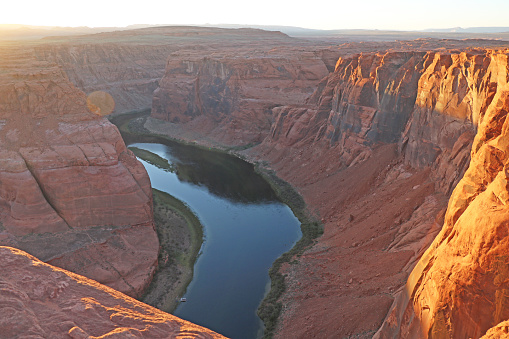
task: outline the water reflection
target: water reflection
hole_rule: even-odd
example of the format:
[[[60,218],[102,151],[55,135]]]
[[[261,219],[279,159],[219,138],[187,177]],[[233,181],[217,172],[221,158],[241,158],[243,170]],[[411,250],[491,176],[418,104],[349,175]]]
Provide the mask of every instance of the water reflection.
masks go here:
[[[211,329],[232,338],[253,339],[258,337],[263,329],[263,324],[257,316],[256,311],[270,284],[268,271],[273,262],[281,255],[289,250],[301,236],[300,223],[287,206],[278,201],[270,186],[253,170],[253,166],[240,160],[224,154],[182,145],[168,145],[149,143],[138,143],[130,145],[152,154],[150,162],[142,161],[149,175],[154,188],[167,192],[188,205],[196,214],[204,226],[205,240],[194,269],[194,276],[184,296],[188,299],[175,310],[174,315]]]
[[[161,154],[162,158],[171,159],[175,171],[180,181],[187,182],[199,186],[207,188],[209,192],[219,197],[225,198],[237,203],[247,203],[256,204],[279,201],[271,187],[263,178],[255,173],[253,165],[230,155],[215,151],[199,148],[194,146],[184,145],[172,142],[162,138],[154,137],[138,137],[136,142],[165,144],[169,147]]]

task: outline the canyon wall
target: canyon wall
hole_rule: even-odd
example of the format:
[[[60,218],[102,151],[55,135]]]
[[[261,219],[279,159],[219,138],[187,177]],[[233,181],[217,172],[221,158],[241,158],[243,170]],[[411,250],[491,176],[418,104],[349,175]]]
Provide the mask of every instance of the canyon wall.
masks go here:
[[[491,327],[506,319],[504,271],[505,227],[503,195],[507,193],[504,171],[504,123],[507,112],[508,82],[507,53],[473,49],[466,52],[390,53],[383,55],[362,55],[340,60],[320,94],[310,99],[317,104],[312,109],[278,108],[276,121],[271,134],[262,145],[266,157],[279,148],[277,144],[303,149],[303,140],[318,147],[336,149],[341,168],[361,170],[360,160],[380,157],[377,143],[397,143],[402,164],[415,169],[429,169],[427,181],[435,186],[435,193],[428,195],[409,217],[397,219],[394,226],[399,230],[391,236],[389,228],[384,235],[375,235],[371,240],[388,236],[392,238],[379,253],[352,255],[370,261],[376,259],[383,268],[383,256],[400,252],[401,258],[392,258],[391,264],[407,274],[440,228],[443,211],[437,214],[445,199],[431,210],[429,204],[438,191],[450,198],[442,229],[432,245],[424,254],[411,274],[405,286],[389,284],[388,291],[402,290],[397,297],[391,311],[378,335],[383,338],[437,337],[449,338],[480,337]],[[349,232],[367,232],[359,225],[333,225],[326,220],[326,231],[321,243],[326,246],[329,254],[337,247],[343,247],[350,237]],[[299,302],[281,329],[281,338],[289,334],[291,322],[304,315],[304,307],[310,309],[310,302]],[[363,326],[355,328],[346,324],[339,333],[358,334]],[[385,177],[384,184],[398,181],[394,174],[385,175],[383,171],[377,175]],[[306,183],[305,178],[283,172],[290,181]],[[358,187],[352,187],[347,198],[359,200]],[[307,273],[295,269],[290,272],[297,281]],[[372,274],[362,273],[362,285],[374,278]],[[304,187],[303,194],[310,196],[321,192]],[[347,252],[338,250],[341,260],[352,260]],[[315,264],[320,255],[309,254],[307,262]],[[369,194],[380,195],[375,181]],[[280,151],[270,159],[275,163],[282,157]],[[363,305],[362,299],[374,294],[368,291],[355,305]],[[359,291],[351,292],[341,290],[341,294],[363,295]],[[309,198],[316,206],[323,198]],[[355,224],[356,214],[352,213],[352,219],[345,224]],[[299,287],[287,294],[299,296]],[[309,164],[319,173],[318,166],[309,159]],[[345,201],[341,200],[338,210],[345,210]],[[373,203],[366,203],[361,208],[368,211]],[[328,311],[336,316],[348,316],[341,312]],[[341,308],[350,304],[343,297]],[[387,283],[381,281],[378,285],[383,290]],[[327,227],[339,227],[336,234]],[[356,282],[354,273],[348,285]],[[413,251],[409,257],[402,254],[409,250]],[[325,270],[317,271],[328,279]],[[301,164],[300,171],[310,173]],[[335,194],[344,185],[340,181]],[[335,288],[342,288],[339,278]],[[379,301],[377,307],[388,307]],[[325,217],[335,216],[331,210]],[[364,246],[365,251],[377,248]],[[386,203],[381,209],[391,209]],[[378,222],[383,223],[383,217],[379,216]],[[311,334],[303,329],[302,335]],[[419,189],[419,185],[407,189]]]
[[[278,174],[298,188],[311,208],[319,213],[325,225],[325,233],[314,246],[297,259],[299,264],[285,266],[281,272],[287,275],[287,290],[281,300],[283,313],[280,319],[277,337],[304,337],[314,335],[318,329],[323,336],[348,335],[370,338],[384,321],[388,311],[392,309],[380,332],[383,337],[405,337],[410,334],[449,337],[480,336],[506,317],[502,257],[504,237],[503,228],[504,155],[503,140],[507,75],[506,52],[471,48],[448,51],[423,51],[418,48],[414,50],[355,54],[340,58],[333,72],[316,85],[317,89],[305,102],[294,101],[287,105],[284,99],[272,111],[269,129],[261,144],[242,153],[254,160],[267,161]],[[224,117],[234,102],[251,99],[253,95],[241,95],[240,99],[222,83],[215,92],[209,89],[215,78],[221,79],[220,69],[227,69],[227,76],[236,72],[220,62],[212,60],[187,68],[187,61],[175,65],[170,62],[161,83],[169,89],[173,86],[186,89],[162,95],[165,89],[156,91],[152,116],[172,120],[183,130],[200,131],[199,123],[203,116],[211,115],[218,119],[202,131],[215,141],[226,143],[234,141],[209,131],[219,128],[224,131]],[[488,207],[498,213],[488,217],[483,213]],[[479,201],[468,209],[478,195],[490,201]],[[486,231],[474,228],[486,223],[491,224]],[[202,78],[206,79],[206,87],[195,86]],[[438,233],[437,240],[418,261]],[[456,229],[462,220],[466,232]],[[490,288],[478,295],[484,283]],[[446,246],[451,240],[457,243],[454,247]],[[195,77],[183,78],[185,72]],[[486,307],[478,307],[480,302],[486,302]],[[448,322],[455,321],[457,329]]]
[[[87,97],[71,83],[58,65],[36,59],[21,46],[2,49],[0,72],[0,244],[21,248],[44,261],[86,276],[133,296],[139,296],[148,285],[156,268],[159,243],[154,229],[150,181],[144,168],[126,147],[117,129],[103,117],[90,113],[87,108]]]
[[[166,66],[165,75],[160,82],[160,86],[154,93],[151,117],[175,123],[194,125],[203,133],[224,143],[239,145],[262,141],[271,127],[272,114],[271,109],[282,104],[301,103],[313,92],[318,81],[328,74],[327,66],[317,53],[303,52],[293,57],[281,55],[277,52],[262,56],[256,53],[245,55],[231,54],[221,55],[217,53],[209,57],[172,54]]]
[[[175,46],[159,44],[145,44],[109,41],[102,42],[99,37],[96,41],[77,41],[73,43],[49,43],[34,47],[34,53],[36,60],[58,64],[73,84],[87,94],[97,91],[107,91],[115,100],[115,113],[144,109],[151,107],[153,91],[158,87],[158,82],[163,74],[167,56],[175,50]]]
[[[2,318],[0,322],[0,333],[3,338],[172,338],[225,338],[216,333],[158,310],[87,278],[49,265],[20,250],[9,247],[0,246],[0,267],[2,271],[0,282],[0,302],[2,306]]]
[[[47,262],[87,276],[136,297],[151,279],[156,264],[158,243],[153,227],[150,186],[147,174],[124,144],[117,130],[107,120],[86,110],[86,93],[105,89],[113,95],[118,113],[148,107],[153,99],[152,116],[145,126],[184,140],[230,146],[258,145],[241,152],[249,159],[267,164],[302,193],[311,211],[319,215],[326,228],[323,236],[299,258],[282,268],[287,288],[280,301],[283,310],[277,330],[277,337],[348,336],[371,338],[379,328],[379,337],[478,337],[484,334],[495,337],[506,329],[506,223],[505,216],[506,174],[507,52],[470,48],[474,46],[501,45],[505,42],[473,40],[462,41],[423,39],[410,42],[346,44],[328,47],[321,43],[292,39],[277,32],[172,27],[108,33],[72,38],[49,39],[24,46],[8,45],[0,51],[0,244],[21,248]]]
[[[479,127],[472,146],[470,166],[451,196],[442,230],[411,273],[407,283],[396,300],[390,313],[378,335],[382,338],[416,338],[423,337],[450,338],[480,337],[493,327],[509,318],[509,310],[506,296],[507,286],[508,219],[507,214],[508,177],[507,166],[507,124],[506,120],[509,104],[509,53],[489,52],[472,56],[462,55],[457,65],[457,73],[465,75],[463,81],[459,79],[457,88],[464,88],[462,96],[452,97],[463,115],[469,115]],[[439,95],[429,95],[428,100],[437,100],[437,104],[445,113],[448,107]],[[458,98],[469,98],[463,100],[464,106]]]
[[[277,107],[274,111],[275,122],[268,138],[264,140],[262,148],[301,147],[306,144],[314,144],[322,148],[337,148],[337,158],[343,167],[348,167],[367,157],[378,144],[397,143],[406,164],[414,168],[432,167],[438,189],[449,195],[468,164],[468,155],[475,130],[476,116],[472,113],[483,99],[476,97],[481,94],[471,92],[468,87],[469,71],[473,73],[470,77],[477,81],[479,64],[483,59],[483,52],[460,53],[459,54],[428,52],[394,52],[356,55],[338,60],[334,73],[324,80],[318,89],[308,101],[308,107],[290,106]],[[471,69],[460,74],[462,63],[472,63]],[[453,172],[446,171],[451,162],[455,163]]]
[[[305,41],[293,39],[279,32],[272,32],[255,29],[230,29],[169,26],[110,32],[70,37],[48,37],[33,45],[27,44],[27,50],[32,51],[37,61],[58,64],[73,84],[87,94],[96,91],[107,91],[114,99],[116,104],[114,113],[122,113],[135,110],[146,109],[152,107],[153,93],[159,86],[159,80],[164,76],[167,60],[183,59],[178,53],[204,56],[231,50],[241,54],[243,49],[265,51],[275,48],[284,48],[288,46],[315,45]],[[324,59],[337,60],[336,55],[331,58],[324,55]]]

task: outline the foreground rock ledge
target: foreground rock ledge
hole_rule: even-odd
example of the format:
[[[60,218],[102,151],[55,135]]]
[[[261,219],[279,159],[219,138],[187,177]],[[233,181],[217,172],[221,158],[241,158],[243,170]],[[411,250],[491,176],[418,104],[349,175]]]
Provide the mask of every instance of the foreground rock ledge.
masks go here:
[[[0,269],[2,273],[0,280],[0,302],[2,315],[0,319],[0,337],[5,338],[174,338],[224,338],[224,336],[151,307],[110,288],[82,276],[51,266],[20,250],[0,245]]]

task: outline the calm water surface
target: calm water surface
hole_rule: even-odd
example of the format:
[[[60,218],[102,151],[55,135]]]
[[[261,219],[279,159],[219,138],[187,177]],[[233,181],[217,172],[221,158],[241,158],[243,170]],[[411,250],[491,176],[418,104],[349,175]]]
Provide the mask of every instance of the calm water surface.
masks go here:
[[[177,316],[206,327],[232,338],[256,338],[262,334],[263,324],[255,313],[270,284],[268,271],[273,262],[282,254],[290,249],[301,236],[300,223],[287,206],[279,202],[271,188],[254,170],[252,165],[234,157],[216,152],[178,144],[136,143],[130,145],[150,151],[174,164],[175,171],[171,172],[160,169],[141,160],[147,170],[154,188],[164,191],[187,203],[199,218],[204,226],[205,240],[195,266],[194,277],[185,294],[187,302],[180,304],[174,313]]]

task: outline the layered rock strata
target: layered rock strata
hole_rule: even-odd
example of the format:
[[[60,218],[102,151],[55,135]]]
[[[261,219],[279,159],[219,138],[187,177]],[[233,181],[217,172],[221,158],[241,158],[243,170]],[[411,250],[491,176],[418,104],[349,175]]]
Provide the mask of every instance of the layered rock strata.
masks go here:
[[[9,247],[0,246],[0,266],[2,273],[0,280],[0,303],[2,307],[2,317],[0,321],[0,337],[5,338],[166,338],[225,338],[214,332],[158,310],[87,278],[49,265],[20,250]]]
[[[292,108],[279,108],[280,112],[298,114],[299,119],[290,119],[285,129],[274,125],[272,139],[283,136],[283,142],[300,147],[299,143],[306,138],[316,145],[324,140],[339,152],[339,168],[362,168],[363,159],[378,159],[381,153],[376,147],[377,142],[397,142],[402,163],[416,169],[429,169],[428,179],[412,188],[417,189],[427,182],[448,197],[456,186],[450,200],[442,231],[412,272],[408,282],[398,298],[380,333],[382,337],[480,337],[490,327],[507,318],[501,297],[504,286],[499,276],[503,271],[495,263],[501,261],[499,254],[503,249],[504,236],[499,230],[505,222],[483,211],[500,209],[493,199],[476,205],[474,197],[485,191],[503,169],[504,146],[500,143],[506,111],[507,55],[503,52],[473,50],[462,53],[446,53],[363,55],[349,60],[341,59],[317,100],[318,107],[299,112]],[[326,233],[320,242],[333,257],[356,258],[377,262],[376,266],[357,278],[351,265],[340,265],[342,272],[353,270],[343,280],[338,277],[324,280],[337,281],[335,288],[341,289],[340,309],[329,313],[349,318],[342,308],[349,303],[348,294],[358,298],[355,307],[358,317],[376,314],[367,307],[388,308],[382,301],[371,302],[363,308],[363,301],[380,294],[372,290],[372,282],[378,281],[379,290],[391,292],[400,289],[402,280],[398,283],[381,281],[387,270],[382,258],[397,253],[402,257],[391,259],[391,266],[406,275],[440,228],[440,217],[433,221],[443,203],[435,204],[435,210],[421,211],[437,194],[431,194],[426,197],[409,217],[400,218],[400,213],[394,211],[396,233],[379,228],[385,218],[377,216],[377,226],[365,228],[355,225],[357,217],[344,201],[324,216],[329,218],[339,211],[350,212],[354,220],[326,222]],[[370,322],[364,318],[364,325],[354,324],[360,320],[351,319],[330,333],[357,334],[368,328],[372,332],[380,318]],[[297,304],[294,315],[283,317],[282,338],[291,331],[291,322],[314,304],[308,300],[294,303],[287,297],[288,304]],[[349,255],[342,240],[348,243],[351,232],[373,234],[369,240],[364,235],[363,253]],[[357,187],[347,195],[356,203],[365,201],[360,214],[369,218],[362,224],[369,226],[370,205]],[[329,255],[310,253],[304,261],[304,266],[330,260]],[[325,188],[315,174],[313,182],[303,188],[304,195],[308,197],[319,193],[313,186]],[[397,182],[394,174],[385,175],[382,169],[378,175],[385,179],[384,184]],[[297,281],[306,275],[306,269],[289,270]],[[379,196],[381,187],[374,180],[368,194]],[[285,165],[286,177],[301,183],[306,179],[288,173]],[[297,286],[287,294],[297,298],[303,289]],[[331,325],[326,320],[328,311],[318,317],[323,326]],[[331,266],[325,264],[325,270],[313,269],[323,277]],[[361,285],[355,292],[348,289],[358,280]],[[313,197],[308,199],[315,205],[325,199]],[[333,289],[334,285],[320,281],[324,289]],[[370,231],[373,227],[383,232],[375,235]],[[311,328],[303,328],[301,334],[308,335]],[[376,248],[379,253],[365,254]],[[298,130],[302,137],[291,135]],[[383,209],[390,211],[392,207],[385,205]],[[468,168],[471,148],[472,162]],[[317,172],[317,165],[309,163]],[[370,241],[380,243],[368,246]],[[328,164],[327,172],[334,168]]]
[[[87,94],[97,91],[106,91],[112,95],[116,102],[115,113],[120,113],[136,110],[150,108],[152,104],[153,93],[159,86],[159,80],[164,76],[167,59],[174,60],[181,57],[172,53],[186,51],[185,55],[196,53],[200,55],[211,55],[219,51],[230,50],[240,54],[245,50],[269,51],[273,48],[291,48],[295,46],[318,45],[301,40],[293,39],[279,32],[272,32],[255,29],[231,29],[169,26],[171,27],[156,27],[69,37],[48,37],[32,47],[28,44],[27,49],[32,52],[36,60],[58,64],[73,84]],[[336,54],[332,60],[338,59]]]
[[[76,41],[72,43],[48,43],[34,48],[34,55],[37,60],[58,64],[73,84],[87,94],[97,91],[106,91],[115,98],[115,113],[144,109],[151,106],[153,92],[158,86],[158,81],[162,77],[167,57],[175,48],[170,45],[163,45],[159,43],[151,45],[123,42],[104,43],[99,39],[93,41]]]
[[[383,338],[442,337],[461,338],[468,337],[477,338],[488,332],[488,337],[504,328],[502,322],[509,320],[509,305],[505,296],[507,291],[508,215],[506,205],[509,192],[507,164],[508,134],[507,113],[509,109],[509,53],[487,53],[473,56],[463,55],[457,72],[466,75],[457,82],[458,88],[464,88],[459,97],[448,94],[451,102],[457,103],[461,113],[471,116],[478,126],[471,152],[471,160],[468,169],[451,196],[442,230],[411,273],[407,283],[396,300],[391,311],[378,335]],[[445,111],[448,107],[438,100],[437,105]],[[462,106],[459,98],[465,98]],[[429,100],[440,98],[436,95]]]
[[[0,84],[0,243],[22,249],[48,262],[96,280],[133,296],[139,296],[150,281],[155,269],[159,245],[153,223],[150,181],[144,168],[126,147],[117,129],[104,118],[93,114],[87,110],[85,94],[72,85],[59,67],[53,63],[35,61],[32,54],[24,53],[22,48],[4,49],[7,58],[2,59]]]
[[[329,71],[319,55],[309,52],[291,58],[278,55],[221,55],[217,53],[211,57],[196,56],[186,57],[176,54],[170,57],[166,66],[165,75],[160,82],[160,86],[154,93],[151,116],[174,123],[187,124],[200,128],[202,133],[228,144],[244,144],[262,141],[271,126],[271,108],[282,104],[301,103],[313,92],[316,85]]]
[[[140,30],[42,42],[21,48],[11,44],[2,50],[0,110],[1,171],[0,190],[0,240],[12,245],[136,295],[153,272],[157,243],[152,231],[147,177],[106,120],[84,111],[85,97],[70,82],[88,92],[109,88],[122,111],[146,107],[169,52],[168,67],[155,98],[154,115],[172,121],[183,139],[193,140],[200,135],[217,142],[235,145],[263,141],[261,145],[245,153],[253,159],[269,160],[278,174],[299,188],[311,208],[322,215],[326,234],[294,264],[283,268],[289,286],[282,300],[284,312],[279,327],[279,336],[314,336],[319,328],[323,336],[354,335],[370,338],[382,322],[397,291],[404,285],[409,272],[443,225],[442,232],[411,275],[378,335],[393,337],[410,335],[449,336],[495,336],[506,331],[505,320],[503,245],[504,145],[507,75],[507,53],[470,49],[466,46],[503,45],[503,42],[472,40],[460,41],[418,40],[410,42],[345,44],[328,48],[272,32],[187,28],[180,27]],[[468,166],[472,148],[472,164],[451,198],[444,223],[446,201]],[[113,181],[94,186],[88,179],[102,180],[104,174]],[[116,203],[121,195],[131,208]],[[428,52],[438,47],[459,48],[449,52],[444,49]],[[102,224],[98,215],[106,215],[109,221]],[[472,321],[464,330],[454,326]],[[475,214],[481,209],[493,212],[486,215]],[[334,72],[319,82],[327,70]],[[60,190],[63,182],[70,193]],[[332,61],[342,56],[335,68]],[[133,263],[141,257],[140,267]]]
[[[325,235],[299,259],[299,265],[289,265],[282,270],[288,277],[288,289],[282,299],[283,311],[278,336],[310,337],[319,327],[323,336],[347,335],[372,336],[383,322],[394,297],[403,286],[416,263],[439,232],[445,251],[454,251],[454,258],[459,258],[458,249],[472,246],[463,244],[464,238],[474,239],[468,232],[462,237],[452,230],[474,197],[485,191],[503,169],[503,138],[498,136],[502,133],[506,110],[504,102],[508,71],[505,52],[477,49],[459,51],[411,51],[367,53],[340,58],[333,72],[318,84],[315,93],[303,104],[280,105],[272,109],[272,124],[262,144],[245,152],[250,158],[268,161],[280,176],[297,186],[310,206],[319,212],[325,225]],[[399,297],[393,312],[384,325],[402,337],[409,333],[405,320],[415,329],[423,313],[425,332],[431,334],[432,323],[445,334],[460,337],[468,332],[451,332],[450,318],[460,326],[472,316],[478,319],[469,335],[479,336],[504,319],[503,279],[493,278],[486,308],[495,310],[488,317],[478,312],[471,316],[461,305],[478,304],[477,292],[488,274],[499,277],[496,255],[482,266],[479,281],[465,276],[477,259],[461,266],[449,253],[442,261],[437,253],[438,245],[433,245],[424,256],[426,263],[417,265],[409,280],[411,300]],[[433,265],[441,272],[451,272],[452,266],[464,269],[449,285],[434,279],[437,273],[426,273]],[[185,105],[171,114],[197,120],[204,113],[216,106],[209,104],[197,112],[190,109]],[[493,249],[495,241],[477,247],[479,262]],[[500,232],[474,232],[474,222],[468,226],[480,241]],[[464,285],[463,280],[478,282],[469,289],[464,287],[450,295],[446,293]],[[453,235],[460,238],[456,247],[444,246]],[[453,311],[444,311],[456,294],[459,298]],[[197,132],[196,126],[186,123],[179,126]],[[457,185],[445,216],[447,200]],[[175,78],[169,71],[161,83]],[[442,285],[440,297],[433,288]],[[468,178],[469,184],[458,183],[463,177]],[[207,136],[222,142],[213,132]],[[468,171],[473,142],[473,160]],[[431,281],[423,286],[424,275]],[[222,92],[224,100],[233,97]],[[163,102],[158,93],[155,102]],[[474,159],[476,154],[483,155],[479,160]],[[154,116],[160,114],[156,106]]]

